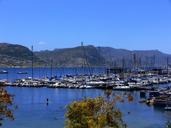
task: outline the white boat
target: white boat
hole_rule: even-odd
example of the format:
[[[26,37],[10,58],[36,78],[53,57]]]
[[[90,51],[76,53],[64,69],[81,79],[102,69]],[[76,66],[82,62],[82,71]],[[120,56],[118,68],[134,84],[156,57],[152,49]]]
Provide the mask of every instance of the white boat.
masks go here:
[[[86,89],[86,85],[82,85],[78,88],[82,89]]]
[[[115,90],[131,90],[131,87],[130,86],[120,85],[122,86],[119,85],[115,87],[112,88]]]
[[[164,108],[166,111],[171,111],[171,107],[167,106]]]
[[[88,85],[93,85],[91,86],[102,85],[106,83],[102,81],[101,81],[89,81],[85,83]]]
[[[0,74],[8,74],[8,71],[4,70],[2,70],[1,69]]]
[[[90,89],[95,87],[88,85],[87,85],[82,85],[78,87],[81,89]]]
[[[17,74],[29,74],[26,72],[17,72]]]
[[[93,86],[86,85],[86,89],[88,89],[95,88]]]

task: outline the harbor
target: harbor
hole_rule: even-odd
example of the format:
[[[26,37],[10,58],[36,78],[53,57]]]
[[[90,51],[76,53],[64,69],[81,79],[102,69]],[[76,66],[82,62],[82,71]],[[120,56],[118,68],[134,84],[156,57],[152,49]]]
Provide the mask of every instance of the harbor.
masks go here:
[[[50,78],[40,78],[42,79],[36,78],[31,78],[31,77],[20,79],[16,79],[14,82],[10,83],[9,82],[3,83],[8,86],[27,87],[40,87],[59,88],[83,88],[81,89],[89,88],[93,88],[110,89],[108,88],[115,90],[125,90],[129,91],[138,90],[151,90],[155,89],[155,85],[159,84],[163,84],[170,83],[171,81],[171,77],[169,76],[150,75],[146,76],[137,77],[133,77],[122,79],[117,75],[113,74],[107,75],[104,74],[100,75],[67,75],[63,76],[60,78],[54,78],[56,77]]]
[[[7,86],[22,87],[39,87],[60,88],[81,88],[79,89],[92,88],[108,89],[119,90],[125,90],[129,91],[140,90],[153,90],[158,88],[157,85],[160,84],[166,84],[171,82],[171,75],[164,73],[166,74],[161,74],[151,71],[132,72],[126,73],[125,72],[119,73],[106,73],[106,69],[104,68],[103,67],[101,73],[87,74],[89,73],[72,74],[72,71],[63,75],[53,74],[51,72],[53,71],[49,71],[50,73],[49,75],[43,75],[37,74],[37,76],[31,78],[27,72],[20,72],[14,73],[15,77],[17,75],[21,76],[22,74],[22,78],[12,78],[12,80],[8,80],[10,79],[8,78],[1,79],[1,85]],[[52,72],[58,72],[57,68],[56,70]],[[6,77],[8,77],[8,73],[6,73]],[[30,77],[24,76],[28,74],[28,75]],[[0,74],[3,75],[5,74]]]
[[[85,69],[81,72],[78,74],[75,73],[75,68],[67,69],[67,73],[57,72],[59,71],[63,71],[63,69],[55,68],[52,71],[50,67],[46,69],[46,73],[42,72],[37,72],[41,70],[37,68],[36,67],[33,71],[32,68],[28,68],[30,69],[15,69],[16,70],[16,71],[12,73],[12,79],[10,78],[5,79],[5,76],[6,77],[10,77],[10,73],[13,69],[7,69],[9,70],[8,74],[7,72],[0,75],[4,78],[0,81],[0,85],[5,87],[6,86],[14,87],[33,88],[48,88],[81,89],[111,89],[114,91],[121,91],[128,92],[137,91],[140,93],[140,97],[142,97],[139,102],[142,103],[149,105],[159,106],[164,109],[168,111],[170,111],[171,103],[171,85],[170,87],[171,79],[171,75],[169,75],[169,73],[164,70],[160,73],[153,70],[149,71],[130,72],[125,72],[117,73],[107,72],[107,69],[103,68],[97,68],[92,75],[89,73],[89,69],[86,69],[87,73],[84,73]],[[33,78],[31,77],[27,77],[35,70],[35,72]],[[14,78],[14,76],[18,76],[23,78]]]

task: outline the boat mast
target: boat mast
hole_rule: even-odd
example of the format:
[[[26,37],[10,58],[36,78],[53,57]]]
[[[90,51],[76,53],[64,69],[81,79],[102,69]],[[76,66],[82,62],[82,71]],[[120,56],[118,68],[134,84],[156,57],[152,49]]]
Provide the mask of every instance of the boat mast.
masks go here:
[[[157,67],[156,66],[156,56],[154,54],[153,59],[153,68]]]
[[[169,73],[169,59],[167,55],[167,76]]]
[[[34,60],[33,54],[34,56],[33,49],[33,45],[31,46],[32,56],[32,80],[33,78],[33,58]]]
[[[135,71],[137,67],[136,58],[136,53],[133,53],[133,70]]]
[[[84,61],[84,49],[83,42],[81,42],[81,47],[83,51],[82,60],[83,58],[82,67],[82,76],[85,72],[84,67],[85,62]]]
[[[82,60],[83,58],[82,67],[82,71],[81,76],[82,82],[81,81],[82,86],[84,84],[83,80],[84,82],[84,77],[83,77],[85,74],[84,63],[85,65],[84,56],[84,49],[83,42],[81,42],[81,48],[83,51]]]
[[[126,72],[125,66],[126,68],[125,63],[125,58],[123,56],[122,61],[122,76],[124,80],[125,76],[125,70]]]
[[[122,69],[124,70],[126,66],[125,63],[125,58],[123,56],[122,61]]]
[[[53,60],[51,58],[51,67],[50,69],[51,79],[53,75]]]
[[[83,44],[83,42],[81,42],[81,46],[83,51],[83,58],[82,56],[83,60],[83,66],[82,64],[83,71],[85,76],[86,72],[86,68],[88,68],[90,74],[91,74],[89,62],[88,64],[88,60],[86,54],[86,50]]]

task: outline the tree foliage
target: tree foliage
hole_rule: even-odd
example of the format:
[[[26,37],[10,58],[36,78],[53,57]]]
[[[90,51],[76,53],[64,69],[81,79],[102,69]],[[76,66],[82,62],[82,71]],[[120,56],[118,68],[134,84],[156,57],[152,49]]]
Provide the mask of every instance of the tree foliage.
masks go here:
[[[10,107],[12,104],[12,96],[9,94],[8,93],[5,89],[1,88],[0,89],[0,125],[2,125],[2,121],[6,118],[14,119],[13,115],[12,110]]]
[[[167,122],[166,128],[171,128],[171,122]]]
[[[117,108],[115,104],[118,99],[120,100],[119,96],[112,98],[110,97],[111,93],[111,91],[105,91],[106,97],[87,98],[85,98],[82,100],[78,101],[74,101],[70,104],[67,106],[66,119],[66,123],[65,128],[122,128],[126,127],[122,119],[122,113]]]

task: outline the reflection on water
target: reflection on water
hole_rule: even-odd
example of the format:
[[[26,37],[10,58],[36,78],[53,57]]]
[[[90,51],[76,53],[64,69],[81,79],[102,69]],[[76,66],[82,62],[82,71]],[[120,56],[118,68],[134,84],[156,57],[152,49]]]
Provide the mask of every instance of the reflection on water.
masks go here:
[[[44,128],[63,128],[64,124],[64,119],[65,107],[66,105],[74,100],[78,100],[82,98],[83,97],[94,97],[105,94],[102,90],[94,89],[88,89],[90,90],[84,89],[85,90],[77,89],[59,89],[37,88],[29,88],[7,87],[7,89],[10,93],[15,94],[15,102],[17,106],[18,104],[18,108],[19,109],[15,110],[14,115],[16,119],[13,121],[8,120],[4,122],[3,128],[35,128],[39,127]],[[151,106],[146,106],[148,105],[138,103],[139,99],[139,93],[137,92],[130,92],[132,93],[130,94],[134,96],[134,101],[132,102],[125,101],[124,103],[118,103],[117,105],[121,110],[123,112],[123,116],[126,123],[128,124],[129,128],[164,128],[167,121],[171,119],[171,113],[163,111],[162,109],[154,108]],[[116,92],[116,91],[112,93],[123,95],[125,95],[125,92]],[[46,101],[47,97],[49,99],[49,103],[47,106]]]

